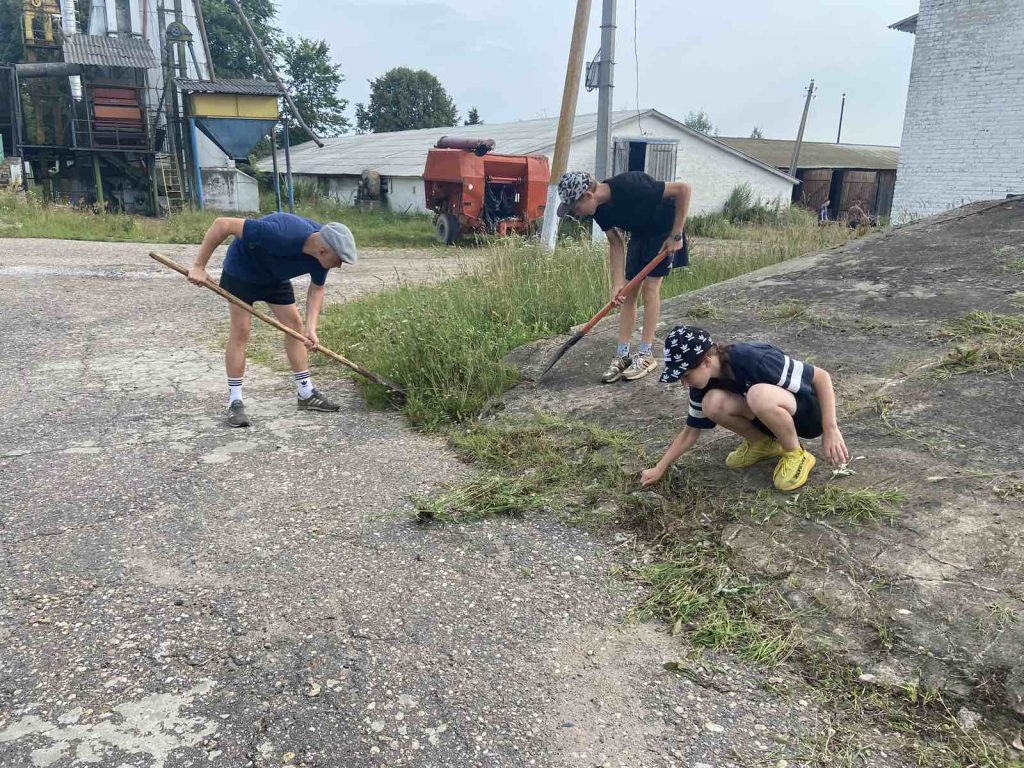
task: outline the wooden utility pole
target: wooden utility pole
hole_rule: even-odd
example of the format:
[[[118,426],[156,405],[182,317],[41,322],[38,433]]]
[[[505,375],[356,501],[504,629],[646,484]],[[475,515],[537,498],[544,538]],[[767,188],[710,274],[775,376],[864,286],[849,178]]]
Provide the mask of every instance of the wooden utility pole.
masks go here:
[[[548,251],[553,251],[556,243],[558,226],[557,210],[559,202],[557,191],[557,184],[560,177],[566,170],[583,64],[588,24],[590,16],[591,0],[577,0],[576,10],[565,79],[554,153],[551,168],[551,175],[544,215],[541,242]]]
[[[810,105],[815,90],[814,81],[812,78],[808,89],[797,138],[794,147],[789,169],[789,176],[795,176],[802,142]]]
[[[841,135],[843,119],[845,107],[846,94],[844,92],[842,95],[841,109],[839,119],[839,124],[837,134],[837,138],[836,143],[839,144],[841,140]]]

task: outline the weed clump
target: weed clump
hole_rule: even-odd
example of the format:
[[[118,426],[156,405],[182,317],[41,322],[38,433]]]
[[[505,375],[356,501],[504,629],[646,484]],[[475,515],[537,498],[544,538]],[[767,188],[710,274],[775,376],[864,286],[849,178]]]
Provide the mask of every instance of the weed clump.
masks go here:
[[[975,311],[944,325],[936,334],[936,339],[952,341],[954,346],[934,370],[938,378],[947,379],[957,375],[1010,373],[1024,366],[1024,315],[1004,315]]]

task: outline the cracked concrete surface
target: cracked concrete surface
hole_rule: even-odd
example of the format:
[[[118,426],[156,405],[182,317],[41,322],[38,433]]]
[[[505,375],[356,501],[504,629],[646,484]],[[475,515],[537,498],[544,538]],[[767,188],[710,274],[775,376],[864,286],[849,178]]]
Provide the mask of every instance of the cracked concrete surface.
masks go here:
[[[409,497],[465,473],[441,441],[412,433],[395,414],[367,411],[348,382],[323,377],[318,383],[344,405],[338,415],[297,413],[288,376],[250,364],[244,387],[253,426],[244,432],[222,426],[226,389],[217,341],[227,315],[222,301],[151,262],[146,245],[9,240],[0,242],[0,291],[4,342],[0,350],[0,766],[179,768],[183,766],[630,766],[738,766],[738,755],[768,755],[780,739],[815,733],[820,713],[814,701],[781,698],[761,687],[765,673],[719,658],[730,692],[705,688],[661,667],[687,650],[658,625],[623,624],[638,590],[610,574],[623,555],[589,534],[545,520],[502,520],[451,529],[419,528],[411,521]],[[396,279],[435,279],[452,265],[437,253],[365,252],[361,267],[329,277],[330,301],[341,301]],[[161,249],[185,261],[192,247],[166,246]],[[876,766],[903,765],[883,754]]]

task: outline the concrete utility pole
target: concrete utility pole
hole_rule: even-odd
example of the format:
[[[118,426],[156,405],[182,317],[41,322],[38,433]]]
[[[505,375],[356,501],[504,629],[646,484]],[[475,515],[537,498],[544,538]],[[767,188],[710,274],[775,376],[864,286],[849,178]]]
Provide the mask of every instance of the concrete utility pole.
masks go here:
[[[844,92],[842,95],[841,109],[839,119],[839,123],[836,143],[839,144],[841,139],[841,134],[845,104],[846,95]]]
[[[613,108],[614,64],[616,25],[616,8],[617,0],[603,0],[601,32],[601,59],[599,67],[599,92],[597,134],[597,146],[595,162],[595,175],[598,180],[602,180],[610,175],[609,166],[611,143],[611,113]]]
[[[807,94],[797,137],[794,147],[789,169],[789,176],[795,176],[802,142],[811,100],[813,96],[815,88],[813,78],[807,90]]]
[[[603,0],[601,32],[601,59],[599,65],[599,92],[595,166],[595,176],[600,181],[611,175],[610,163],[611,155],[611,114],[613,110],[614,67],[616,27],[616,10],[617,0]],[[607,237],[595,221],[592,226],[592,237],[595,242],[603,242]]]
[[[548,251],[553,251],[556,243],[558,226],[557,210],[558,204],[557,184],[560,177],[566,170],[580,83],[588,25],[591,7],[591,0],[577,0],[576,10],[563,92],[559,122],[551,170],[551,176],[544,215],[541,242]]]

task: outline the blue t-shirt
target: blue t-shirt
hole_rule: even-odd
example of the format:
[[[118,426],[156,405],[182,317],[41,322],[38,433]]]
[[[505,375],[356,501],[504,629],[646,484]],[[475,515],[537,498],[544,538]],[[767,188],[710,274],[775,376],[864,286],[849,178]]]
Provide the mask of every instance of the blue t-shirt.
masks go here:
[[[704,389],[689,388],[689,406],[686,425],[699,429],[712,429],[717,425],[705,416],[702,409],[703,398],[710,389],[724,389],[744,396],[754,384],[765,383],[785,388],[798,398],[815,395],[812,383],[814,372],[813,366],[790,357],[774,346],[764,343],[740,343],[729,347],[729,366],[733,374],[733,379],[712,378]]]
[[[257,219],[248,219],[244,222],[242,237],[235,239],[229,247],[223,263],[223,271],[238,279],[259,285],[275,285],[303,274],[309,274],[313,283],[319,286],[324,285],[328,271],[313,257],[303,253],[303,246],[308,237],[321,229],[321,224],[306,218],[288,213],[272,213]]]

